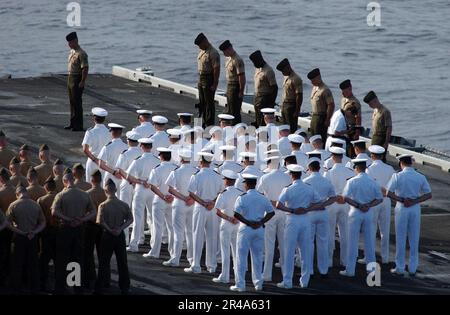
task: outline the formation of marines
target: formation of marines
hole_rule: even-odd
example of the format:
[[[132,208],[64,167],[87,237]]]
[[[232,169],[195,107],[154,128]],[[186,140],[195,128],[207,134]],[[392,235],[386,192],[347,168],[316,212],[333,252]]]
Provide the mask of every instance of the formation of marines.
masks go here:
[[[339,237],[341,276],[354,277],[356,262],[365,264],[370,272],[375,261],[376,231],[381,230],[381,264],[390,263],[389,241],[391,212],[391,201],[395,202],[395,224],[396,246],[394,274],[415,274],[417,270],[420,229],[420,203],[431,198],[431,189],[425,177],[413,169],[412,155],[398,156],[400,172],[384,162],[392,127],[390,112],[382,105],[372,90],[363,100],[374,110],[372,143],[368,146],[359,136],[361,129],[361,105],[353,94],[350,79],[341,82],[342,97],[341,108],[335,111],[332,93],[322,80],[320,69],[314,69],[306,75],[313,85],[311,97],[312,115],[310,133],[298,127],[297,120],[303,100],[302,80],[285,58],[275,67],[285,75],[281,105],[282,125],[276,125],[275,101],[278,89],[274,72],[258,50],[249,56],[255,67],[255,122],[249,126],[241,121],[240,113],[246,80],[243,61],[228,40],[219,47],[226,57],[227,97],[228,102],[225,112],[218,115],[219,126],[213,126],[216,119],[214,97],[220,74],[220,56],[202,33],[193,41],[198,45],[199,95],[203,126],[193,126],[193,113],[178,113],[179,125],[168,129],[168,119],[147,109],[137,110],[139,124],[125,133],[126,126],[111,122],[105,124],[109,112],[99,107],[92,108],[93,127],[87,130],[82,142],[82,149],[87,158],[86,165],[78,163],[67,169],[60,158],[53,161],[49,146],[43,144],[39,150],[39,166],[32,162],[28,146],[23,144],[18,153],[9,150],[5,133],[0,134],[0,285],[7,280],[12,289],[46,290],[48,286],[49,262],[55,263],[55,293],[66,293],[67,264],[75,262],[81,266],[82,282],[76,290],[92,289],[99,294],[110,285],[110,262],[113,252],[117,259],[120,292],[127,295],[130,285],[126,253],[139,253],[146,240],[145,235],[150,234],[150,251],[142,255],[143,259],[159,259],[165,242],[170,259],[162,262],[164,266],[178,268],[185,260],[189,265],[184,272],[198,274],[205,268],[215,283],[235,283],[229,289],[241,292],[246,290],[245,276],[250,252],[252,279],[255,290],[263,290],[263,283],[272,281],[273,267],[281,268],[283,278],[277,287],[289,289],[297,284],[302,288],[307,288],[314,273],[326,277],[334,262],[336,231]],[[362,232],[364,242],[364,258],[358,259],[359,237]],[[410,247],[410,259],[406,270],[405,253],[407,239]],[[300,279],[292,279],[295,265],[301,268]],[[205,267],[200,261],[205,252]],[[98,269],[94,266],[97,253]]]

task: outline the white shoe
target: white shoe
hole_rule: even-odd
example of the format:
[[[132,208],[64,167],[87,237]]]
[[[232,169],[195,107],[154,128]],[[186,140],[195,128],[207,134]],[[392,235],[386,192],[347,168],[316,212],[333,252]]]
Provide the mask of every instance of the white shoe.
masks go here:
[[[207,268],[207,271],[212,274],[216,272],[216,268]]]
[[[154,258],[158,259],[160,257],[156,257],[150,254],[151,253],[148,253],[141,255],[145,258]]]
[[[281,268],[281,263],[277,262],[276,264],[275,262],[275,267],[277,268]]]
[[[164,261],[162,264],[162,265],[170,267],[179,267],[179,264],[176,264],[170,261],[170,260],[168,261]]]
[[[356,261],[360,264],[366,264],[366,259],[365,258],[361,258]]]
[[[352,275],[346,272],[348,271],[345,270],[343,270],[338,273],[342,276],[350,277],[354,277],[354,274]]]
[[[191,267],[187,268],[184,268],[184,272],[188,273],[192,273],[199,274],[201,273],[201,270],[195,269]]]
[[[218,277],[214,278],[211,280],[216,283],[224,283],[226,284],[230,282],[228,281],[226,281]]]
[[[288,289],[292,289],[292,286],[289,286],[284,283],[285,282],[279,282],[281,283],[277,283],[277,287],[279,288]]]
[[[263,290],[263,286],[261,285],[259,286],[255,286],[255,291],[262,291]]]
[[[136,253],[139,252],[139,249],[135,247],[131,247],[129,245],[126,249],[127,252],[132,252]]]
[[[237,286],[234,285],[230,287],[231,292],[232,291],[239,292],[245,292],[245,289],[237,287]]]

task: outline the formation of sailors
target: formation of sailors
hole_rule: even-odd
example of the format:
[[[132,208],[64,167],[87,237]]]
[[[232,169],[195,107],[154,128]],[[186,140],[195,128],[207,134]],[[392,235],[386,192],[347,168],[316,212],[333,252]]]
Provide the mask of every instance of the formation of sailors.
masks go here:
[[[405,274],[405,250],[407,238],[411,248],[408,272],[415,275],[418,263],[418,246],[420,227],[420,203],[431,198],[431,190],[424,176],[413,169],[411,155],[398,156],[401,172],[382,162],[386,149],[377,145],[369,145],[367,156],[365,140],[351,142],[356,156],[351,160],[347,155],[346,141],[332,136],[324,140],[320,134],[309,137],[305,130],[299,129],[292,132],[289,125],[275,125],[275,109],[261,108],[265,126],[256,129],[243,123],[233,125],[235,117],[229,114],[219,114],[220,126],[205,129],[191,126],[192,113],[178,113],[180,125],[167,130],[168,119],[147,110],[138,110],[139,125],[126,133],[126,144],[122,139],[125,127],[115,123],[104,124],[108,114],[106,109],[92,108],[94,126],[86,131],[82,146],[87,158],[86,167],[79,163],[66,170],[60,159],[52,161],[49,146],[42,145],[39,152],[40,165],[34,165],[29,159],[28,146],[22,146],[19,154],[9,151],[5,134],[0,134],[0,147],[3,166],[0,172],[0,193],[1,263],[2,281],[9,273],[11,286],[20,289],[24,275],[32,290],[47,288],[49,261],[55,261],[55,288],[57,293],[65,293],[68,262],[78,262],[82,269],[82,288],[92,288],[99,294],[110,282],[110,259],[115,252],[119,273],[119,287],[125,295],[130,287],[126,252],[137,253],[145,241],[145,225],[150,229],[150,251],[141,255],[147,259],[158,259],[161,255],[161,244],[166,243],[170,258],[162,263],[166,267],[179,267],[183,261],[182,248],[186,247],[187,273],[202,273],[201,259],[205,248],[205,266],[215,283],[230,283],[234,274],[235,284],[229,289],[244,292],[248,257],[251,252],[253,286],[262,291],[264,282],[271,282],[273,266],[281,267],[283,278],[277,287],[289,289],[297,283],[303,288],[307,288],[315,269],[313,263],[316,254],[318,273],[325,278],[333,264],[336,228],[339,236],[341,275],[350,277],[355,275],[360,233],[364,236],[364,259],[359,261],[370,266],[375,260],[376,230],[381,230],[381,263],[388,264],[391,209],[391,200],[395,201],[396,265],[392,273]],[[301,278],[293,281],[294,265],[301,266]],[[97,251],[99,266],[96,277],[94,247]],[[220,261],[222,265],[220,275],[216,270]],[[277,245],[279,261],[275,262]],[[11,257],[11,242],[15,245]]]

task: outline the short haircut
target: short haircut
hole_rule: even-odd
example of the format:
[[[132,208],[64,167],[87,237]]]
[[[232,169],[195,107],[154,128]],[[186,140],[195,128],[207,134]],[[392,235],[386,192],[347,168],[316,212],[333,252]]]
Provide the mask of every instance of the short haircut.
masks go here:
[[[319,171],[321,166],[320,167],[320,163],[317,161],[313,161],[315,162],[311,162],[309,165],[309,169],[313,171]]]
[[[94,120],[95,122],[100,124],[103,123],[104,123],[104,122],[106,118],[107,117],[94,116]]]

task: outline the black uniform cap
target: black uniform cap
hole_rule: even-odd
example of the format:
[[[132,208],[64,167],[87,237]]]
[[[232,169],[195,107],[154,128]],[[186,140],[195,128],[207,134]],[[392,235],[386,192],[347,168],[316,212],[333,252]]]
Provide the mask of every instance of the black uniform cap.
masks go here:
[[[201,34],[198,34],[194,41],[195,46],[196,45],[198,45],[202,42],[207,39],[205,35],[203,33],[199,33]]]
[[[320,75],[321,75],[320,70],[319,68],[316,68],[312,70],[307,74],[307,78],[311,80],[315,78]]]
[[[377,98],[377,96],[374,91],[369,91],[371,92],[368,92],[366,96],[365,96],[363,100],[364,100],[364,102],[368,103],[372,101],[373,99]]]
[[[232,45],[229,40],[225,40],[219,47],[220,50],[223,51],[231,47],[232,47]]]
[[[282,71],[286,66],[290,65],[290,64],[287,58],[284,58],[283,60],[279,62],[279,63],[276,67],[277,70]]]
[[[66,36],[66,40],[69,42],[70,41],[78,38],[77,35],[77,33],[76,32],[72,32],[70,33]]]
[[[257,63],[263,61],[263,58],[260,50],[258,50],[254,51],[251,55],[250,53],[249,59],[254,63]]]
[[[339,86],[341,90],[343,90],[352,86],[351,83],[352,82],[348,79],[346,80],[342,82],[341,82]]]

